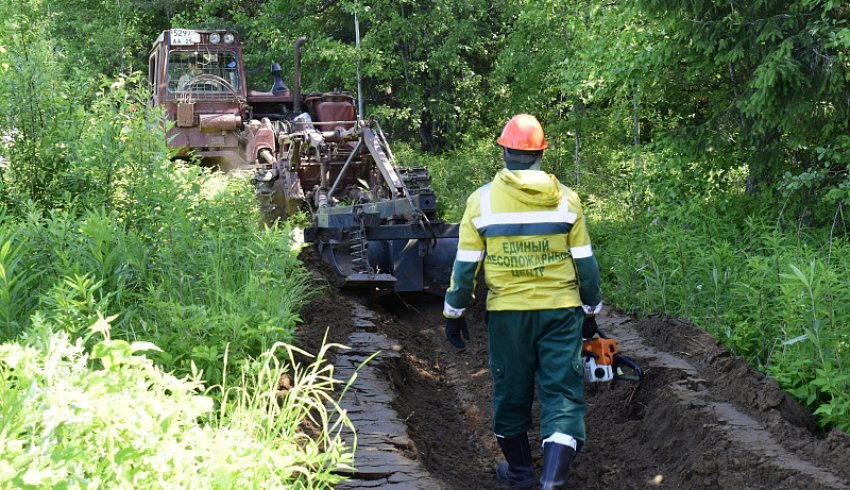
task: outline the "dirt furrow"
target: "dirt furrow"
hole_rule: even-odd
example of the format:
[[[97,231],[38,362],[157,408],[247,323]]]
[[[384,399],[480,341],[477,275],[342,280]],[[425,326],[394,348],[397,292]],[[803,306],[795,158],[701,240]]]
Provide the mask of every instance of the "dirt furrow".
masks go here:
[[[774,381],[749,368],[743,360],[732,356],[707,334],[679,320],[654,317],[639,321],[606,309],[599,324],[617,338],[623,352],[639,361],[647,373],[641,385],[624,382],[587,385],[587,442],[574,467],[570,485],[575,488],[850,488],[850,439],[843,431],[818,432],[812,416],[778,388]],[[352,314],[354,308],[369,309],[375,332],[395,340],[392,345],[374,345],[389,352],[370,375],[370,383],[383,386],[389,404],[404,424],[407,434],[396,434],[394,443],[367,437],[360,441],[360,452],[391,449],[425,467],[429,479],[406,479],[402,485],[411,488],[481,489],[499,488],[492,470],[501,457],[490,428],[491,410],[490,381],[487,360],[487,335],[480,306],[468,314],[472,338],[464,351],[457,351],[444,340],[440,301],[391,297],[375,303],[329,289],[306,310],[302,338],[308,348],[319,341],[327,327],[331,341],[346,343],[364,316]],[[536,463],[540,465],[539,436],[531,432]],[[360,357],[369,354],[369,345],[357,346]],[[385,432],[402,431],[383,424]],[[392,476],[380,473],[376,480]]]
[[[652,455],[646,463],[640,462],[644,473],[616,483],[621,488],[642,486],[648,481],[668,488],[849,488],[850,480],[842,462],[847,460],[847,435],[836,431],[832,436],[845,440],[844,452],[826,448],[830,443],[810,431],[814,420],[771,381],[749,367],[740,359],[733,358],[708,335],[681,321],[653,318],[638,323],[608,311],[600,323],[619,339],[622,350],[640,360],[647,372],[647,378],[630,401],[626,413],[634,412],[630,417],[619,419],[599,412],[600,408],[621,402],[622,398],[616,391],[589,393],[588,399],[592,406],[588,420],[588,431],[595,442],[589,442],[582,460],[592,459],[597,447],[613,444],[618,435],[629,434],[628,438],[615,443],[618,455],[630,451]],[[596,486],[598,476],[583,469],[578,473],[588,488]],[[813,457],[819,453],[827,457]]]

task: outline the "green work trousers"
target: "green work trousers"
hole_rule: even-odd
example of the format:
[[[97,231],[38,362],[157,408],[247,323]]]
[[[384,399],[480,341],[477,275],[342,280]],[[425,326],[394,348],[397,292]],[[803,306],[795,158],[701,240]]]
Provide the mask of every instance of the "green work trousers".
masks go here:
[[[527,311],[493,311],[488,313],[487,325],[489,333],[490,371],[493,381],[493,430],[498,436],[511,437],[526,433],[532,426],[532,405],[536,383],[540,409],[541,441],[556,432],[573,436],[581,446],[585,439],[584,371],[580,356],[582,340],[581,333],[584,316],[581,307],[573,308]]]

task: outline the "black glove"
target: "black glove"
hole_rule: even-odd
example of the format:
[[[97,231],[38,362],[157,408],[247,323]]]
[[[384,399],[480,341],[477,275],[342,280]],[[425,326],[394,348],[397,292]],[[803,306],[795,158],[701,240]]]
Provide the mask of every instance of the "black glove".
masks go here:
[[[585,339],[589,339],[594,337],[598,331],[598,327],[595,316],[586,316],[582,326],[582,337]]]
[[[461,349],[465,347],[465,343],[461,336],[461,332],[464,339],[469,340],[470,338],[466,320],[462,317],[458,318],[446,318],[446,324],[445,331],[447,340],[456,348]]]

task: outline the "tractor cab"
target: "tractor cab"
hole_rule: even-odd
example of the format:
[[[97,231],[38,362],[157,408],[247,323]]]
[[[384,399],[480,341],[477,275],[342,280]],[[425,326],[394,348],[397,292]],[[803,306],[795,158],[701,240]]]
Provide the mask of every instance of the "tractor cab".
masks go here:
[[[187,51],[179,50],[169,52],[165,79],[168,95],[175,99],[195,98],[199,100],[207,100],[237,98],[242,96],[241,72],[236,55],[233,51]]]
[[[236,169],[254,169],[263,149],[273,154],[275,150],[275,134],[269,121],[252,121],[244,71],[241,45],[237,33],[221,30],[204,30],[173,29],[161,32],[154,44],[149,59],[149,81],[153,89],[154,104],[165,108],[167,119],[173,123],[168,133],[168,146],[180,149],[178,156],[187,156],[191,150],[201,158],[202,163],[226,171]]]

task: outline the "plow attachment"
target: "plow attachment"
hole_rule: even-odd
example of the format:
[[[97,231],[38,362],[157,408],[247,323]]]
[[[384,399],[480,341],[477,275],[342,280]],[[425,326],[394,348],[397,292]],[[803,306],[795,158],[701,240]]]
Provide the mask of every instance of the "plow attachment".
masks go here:
[[[364,228],[362,234],[358,226],[346,229],[334,228],[310,228],[307,233],[307,240],[317,244],[322,260],[337,274],[339,287],[358,288],[400,292],[426,292],[436,294],[443,294],[448,285],[457,248],[457,224],[436,224],[424,229],[408,225],[387,225]]]

